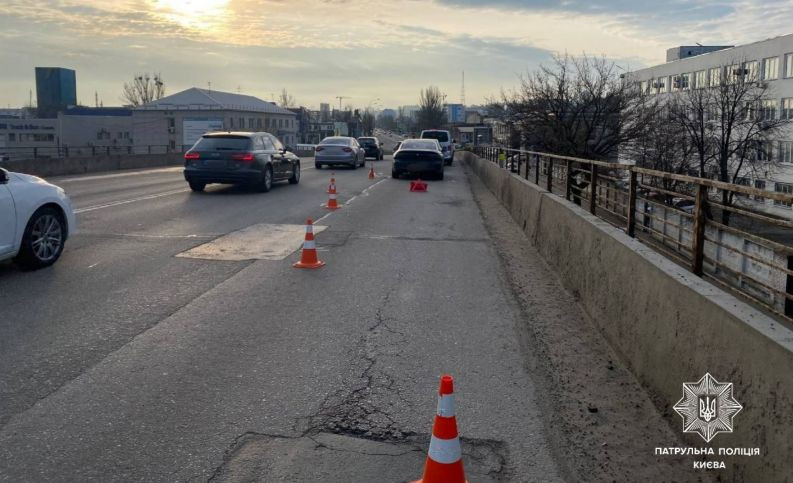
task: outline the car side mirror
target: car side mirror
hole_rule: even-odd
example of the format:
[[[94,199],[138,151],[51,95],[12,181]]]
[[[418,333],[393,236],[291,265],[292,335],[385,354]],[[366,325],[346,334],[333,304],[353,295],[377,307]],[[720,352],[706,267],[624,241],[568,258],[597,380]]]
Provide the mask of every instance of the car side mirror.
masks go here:
[[[7,184],[9,180],[9,176],[8,171],[2,168],[0,168],[0,184]]]

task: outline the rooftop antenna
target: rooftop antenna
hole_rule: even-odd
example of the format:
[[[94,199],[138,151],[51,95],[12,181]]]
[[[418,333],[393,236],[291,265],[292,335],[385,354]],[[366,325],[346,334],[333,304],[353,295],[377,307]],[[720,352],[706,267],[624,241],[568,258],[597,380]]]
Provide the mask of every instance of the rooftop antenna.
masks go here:
[[[99,107],[98,93],[95,89],[95,107]]]
[[[465,105],[465,80],[464,69],[462,72],[462,78],[461,97],[461,103],[464,107]]]
[[[208,91],[212,92],[211,91],[211,81],[208,81],[207,83],[208,87]]]

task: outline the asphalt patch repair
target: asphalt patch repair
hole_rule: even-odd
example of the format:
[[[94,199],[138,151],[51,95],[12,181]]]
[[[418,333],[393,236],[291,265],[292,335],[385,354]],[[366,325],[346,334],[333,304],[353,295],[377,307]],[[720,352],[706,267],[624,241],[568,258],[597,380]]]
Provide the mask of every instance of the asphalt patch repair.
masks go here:
[[[430,435],[410,435],[399,441],[379,440],[326,432],[319,432],[295,437],[248,433],[239,438],[229,452],[224,463],[210,479],[215,482],[324,481],[377,482],[406,482],[421,479]],[[506,465],[506,449],[504,443],[497,441],[461,438],[464,465],[467,479],[475,482],[505,481],[509,479],[504,473]]]

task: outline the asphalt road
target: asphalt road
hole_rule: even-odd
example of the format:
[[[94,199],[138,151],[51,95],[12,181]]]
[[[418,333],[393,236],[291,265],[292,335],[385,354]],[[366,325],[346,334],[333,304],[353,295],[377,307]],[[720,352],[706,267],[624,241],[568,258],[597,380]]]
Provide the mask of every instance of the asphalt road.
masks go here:
[[[61,260],[53,268],[24,273],[8,262],[0,269],[0,481],[164,481],[260,479],[355,481],[418,479],[435,408],[438,376],[445,372],[455,375],[458,418],[470,480],[554,481],[561,478],[543,429],[537,390],[514,332],[521,318],[461,166],[448,167],[445,181],[430,183],[429,193],[409,193],[407,180],[392,180],[389,159],[375,163],[379,178],[369,181],[366,169],[335,171],[342,209],[331,213],[322,208],[330,170],[316,171],[308,160],[299,185],[278,184],[267,194],[230,187],[210,186],[204,194],[188,191],[178,168],[52,179],[69,193],[78,211],[80,233],[69,240]],[[308,218],[318,219],[320,258],[328,264],[317,272],[291,268],[299,251],[280,259],[232,260],[178,257],[194,247],[210,243],[208,252],[226,255],[236,247],[213,245],[218,238],[247,228],[268,241],[274,225],[300,225]]]

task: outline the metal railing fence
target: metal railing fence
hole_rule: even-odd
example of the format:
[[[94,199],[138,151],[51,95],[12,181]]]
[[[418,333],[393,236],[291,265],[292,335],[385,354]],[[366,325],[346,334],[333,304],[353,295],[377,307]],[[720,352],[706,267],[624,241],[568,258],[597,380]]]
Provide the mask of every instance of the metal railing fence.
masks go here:
[[[653,170],[630,165],[570,157],[538,152],[489,146],[475,146],[470,150],[480,157],[486,159],[544,189],[579,205],[594,215],[619,228],[700,276],[734,293],[789,322],[793,322],[793,222],[790,218],[769,213],[768,206],[790,210],[793,205],[793,195],[707,179]]]

